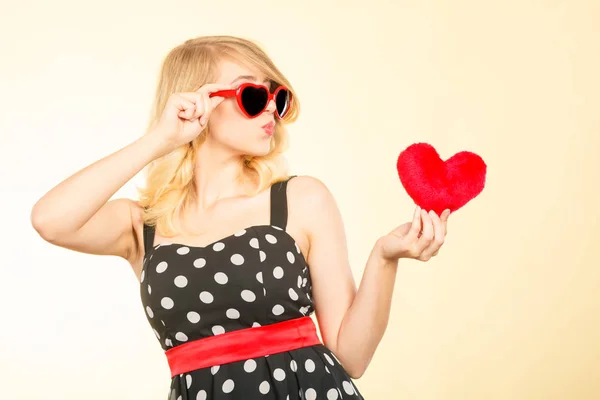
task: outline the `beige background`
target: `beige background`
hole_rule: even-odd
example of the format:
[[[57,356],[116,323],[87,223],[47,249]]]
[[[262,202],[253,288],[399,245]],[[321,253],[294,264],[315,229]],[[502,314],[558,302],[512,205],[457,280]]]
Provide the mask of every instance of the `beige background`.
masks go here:
[[[355,383],[367,399],[600,399],[600,262],[596,253],[599,239],[600,63],[600,3],[592,0],[392,1],[179,1],[174,2],[129,0],[95,2],[38,0],[3,4],[0,18],[1,204],[4,213],[1,240],[0,391],[5,399],[165,399],[169,381],[167,363],[141,308],[136,279],[124,261],[75,253],[50,246],[37,237],[28,220],[31,206],[46,190],[75,171],[135,140],[145,126],[160,61],[169,49],[189,37],[206,34],[234,34],[260,42],[295,85],[303,104],[301,119],[291,128],[292,146],[289,153],[293,173],[313,175],[324,181],[335,195],[345,221],[353,271],[358,282],[375,239],[412,216],[413,207],[397,178],[394,161],[401,150],[417,140],[434,144],[444,159],[463,149],[479,153],[489,165],[487,187],[481,195],[450,218],[448,239],[439,256],[427,263],[400,262],[389,328],[365,376]],[[134,196],[136,179],[124,187],[116,196]]]

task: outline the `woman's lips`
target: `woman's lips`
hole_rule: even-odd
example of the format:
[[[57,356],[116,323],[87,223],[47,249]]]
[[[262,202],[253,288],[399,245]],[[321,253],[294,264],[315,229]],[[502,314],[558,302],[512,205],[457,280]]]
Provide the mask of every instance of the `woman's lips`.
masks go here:
[[[262,126],[262,127],[268,135],[273,135],[274,131],[274,122],[272,121],[268,123]]]

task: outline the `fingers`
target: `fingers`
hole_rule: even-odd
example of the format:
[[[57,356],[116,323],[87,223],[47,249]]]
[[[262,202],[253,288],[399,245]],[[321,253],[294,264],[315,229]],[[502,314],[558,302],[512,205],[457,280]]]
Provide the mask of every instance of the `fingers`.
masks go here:
[[[202,98],[205,105],[205,112],[201,117],[200,121],[200,125],[204,127],[206,125],[214,107],[211,101],[207,92],[201,92],[202,94]]]
[[[433,211],[430,211],[428,215],[432,224],[433,232],[433,236],[428,245],[421,254],[420,259],[425,261],[436,255],[443,244],[445,236],[443,223],[439,216]]]
[[[410,241],[408,242],[412,242],[416,241],[421,230],[421,217],[420,215],[421,209],[418,205],[415,209],[411,226],[407,236],[409,236],[406,238]]]
[[[420,255],[422,254],[425,249],[429,246],[434,237],[434,232],[432,222],[430,217],[427,211],[421,209],[420,212],[421,223],[422,225],[421,231],[422,233],[415,246],[415,252]]]
[[[447,233],[447,222],[451,212],[450,209],[447,209],[443,211],[440,217],[440,219],[443,225],[444,229],[444,235],[448,234]]]
[[[190,116],[190,110],[193,107],[188,107],[184,116],[179,113],[179,117],[187,119],[192,122],[201,117],[200,123],[205,126],[214,108],[222,102],[225,99],[221,97],[210,98],[210,94],[223,90],[233,89],[231,85],[219,84],[207,84],[193,92],[186,92],[176,93],[182,98],[192,102],[194,106]]]
[[[192,101],[184,97],[180,96],[175,96],[175,105],[179,111],[178,114],[179,117],[185,119],[191,119],[194,115],[196,111],[196,104]]]

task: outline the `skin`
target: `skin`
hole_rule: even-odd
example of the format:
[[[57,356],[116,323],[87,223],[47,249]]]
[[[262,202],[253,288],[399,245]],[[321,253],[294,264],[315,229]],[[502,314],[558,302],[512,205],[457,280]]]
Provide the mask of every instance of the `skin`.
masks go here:
[[[43,239],[57,246],[89,254],[117,256],[127,260],[139,282],[144,254],[142,213],[137,202],[124,198],[109,200],[116,192],[152,160],[191,140],[208,124],[209,133],[195,160],[194,178],[197,202],[183,213],[181,222],[187,234],[166,238],[156,234],[154,245],[161,243],[183,243],[194,246],[205,246],[249,226],[269,224],[270,193],[268,189],[252,197],[242,196],[243,190],[235,180],[239,170],[239,159],[244,155],[263,155],[269,152],[271,138],[261,126],[274,120],[275,105],[271,100],[265,113],[254,119],[247,118],[240,110],[234,98],[208,97],[208,89],[195,93],[183,94],[172,101],[172,109],[180,112],[164,118],[161,126],[173,126],[172,121],[178,117],[179,131],[174,133],[163,128],[143,137],[77,172],[50,190],[32,208],[31,223]],[[288,182],[288,233],[294,238],[310,266],[315,310],[324,344],[333,351],[351,377],[358,378],[364,374],[385,331],[389,318],[393,290],[399,259],[408,258],[426,261],[437,254],[445,239],[449,212],[445,211],[441,216],[416,208],[413,217],[376,241],[366,264],[360,284],[357,289],[350,267],[345,232],[339,209],[331,193],[323,182],[311,176],[298,176]],[[209,87],[213,91],[235,87],[244,82],[263,83],[265,79],[257,70],[229,61],[222,61],[217,81]]]

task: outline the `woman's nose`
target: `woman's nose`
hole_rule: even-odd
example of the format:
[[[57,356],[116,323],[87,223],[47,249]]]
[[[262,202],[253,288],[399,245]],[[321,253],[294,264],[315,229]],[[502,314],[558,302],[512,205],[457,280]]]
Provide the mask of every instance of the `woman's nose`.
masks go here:
[[[272,113],[274,112],[276,107],[275,102],[274,100],[270,100],[268,104],[267,105],[266,111]]]

